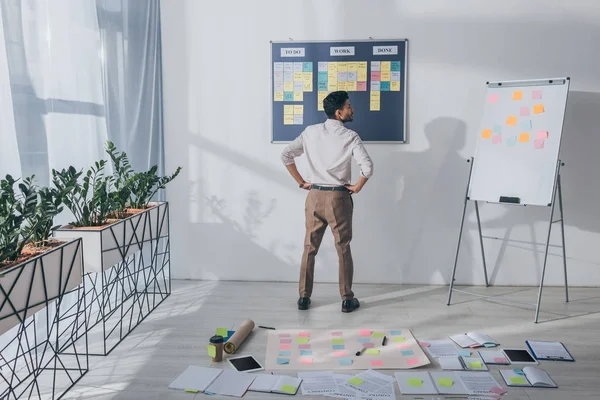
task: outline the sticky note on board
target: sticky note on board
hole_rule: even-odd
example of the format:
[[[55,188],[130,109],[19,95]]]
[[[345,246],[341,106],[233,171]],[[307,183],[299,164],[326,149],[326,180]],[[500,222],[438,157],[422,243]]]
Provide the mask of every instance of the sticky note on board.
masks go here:
[[[371,100],[370,105],[370,111],[380,111],[380,101]]]
[[[530,108],[528,107],[520,107],[520,116],[529,116],[530,114]]]
[[[274,92],[274,95],[273,100],[276,101],[280,102],[284,101],[284,92],[282,91],[280,92]]]
[[[396,348],[399,349],[406,349],[410,347],[411,346],[407,343],[398,343],[397,345],[396,343]]]
[[[312,350],[300,350],[300,355],[303,356],[312,356],[313,354],[312,355]]]
[[[216,347],[213,345],[208,345],[208,355],[212,357],[216,357]]]
[[[499,387],[492,387],[494,388],[490,389],[490,392],[501,395],[508,392],[504,389]]]
[[[294,113],[294,106],[292,105],[284,105],[284,115],[293,115]]]
[[[452,387],[453,385],[453,380],[449,378],[439,378],[438,381],[438,385],[442,387]]]
[[[529,142],[530,134],[524,132],[519,135],[519,142],[521,143],[525,143]]]
[[[382,332],[373,332],[372,335],[375,338],[382,338],[386,335]]]
[[[408,385],[412,387],[422,387],[423,382],[421,378],[408,378]]]
[[[507,146],[512,147],[516,145],[518,141],[518,140],[516,136],[511,136],[513,137],[509,137],[506,141]]]
[[[344,344],[344,339],[342,338],[333,338],[332,340],[332,344]]]
[[[496,103],[499,97],[499,95],[497,94],[491,94],[488,99],[488,102],[492,103]]]
[[[293,125],[294,123],[294,116],[292,115],[284,115],[284,125]]]
[[[534,142],[534,148],[537,149],[543,149],[544,147],[544,140],[542,139],[536,139]]]
[[[371,348],[372,349],[367,349],[366,353],[370,355],[379,355],[380,353],[379,349]]]
[[[532,128],[532,124],[531,120],[523,120],[520,125],[521,129],[528,130],[529,130]],[[491,345],[493,344],[489,344]],[[492,347],[494,346],[490,346]]]
[[[291,385],[283,384],[280,389],[280,391],[290,394],[295,394],[296,392],[296,387]]]
[[[496,134],[492,136],[492,143],[494,144],[498,144],[502,143],[502,135],[498,134]]]
[[[293,111],[294,115],[302,115],[303,113],[303,105],[294,105],[293,107]]]
[[[311,357],[300,357],[300,364],[313,364],[313,358]]]
[[[482,132],[481,137],[485,139],[489,139],[490,138],[492,134],[492,130],[490,129],[484,129]]]
[[[499,124],[495,124],[494,126],[493,133],[497,133],[498,134],[502,133],[502,126]]]
[[[522,90],[518,90],[513,92],[513,96],[512,99],[515,100],[522,100],[523,98],[523,94]]]
[[[309,342],[309,338],[304,337],[300,337],[296,339],[297,344],[308,344]]]
[[[527,383],[524,377],[520,376],[516,376],[518,377],[510,377],[510,382],[513,384],[518,384],[527,385]]]
[[[391,71],[401,71],[401,62],[399,61],[391,61]]]
[[[303,72],[313,72],[313,63],[311,62],[304,62],[303,65]]]
[[[390,90],[393,91],[400,91],[400,82],[398,81],[392,81],[391,83]]]
[[[542,99],[542,91],[540,90],[533,90],[532,93],[532,99]]]
[[[353,359],[345,357],[347,358],[340,358],[338,361],[340,366],[345,366],[352,365],[352,360]]]
[[[382,360],[372,360],[371,363],[372,366],[375,367],[383,367],[384,365]]]
[[[366,91],[367,89],[367,85],[366,81],[360,81],[358,82],[357,83],[357,91]],[[398,85],[398,90],[400,90],[400,86]],[[397,83],[399,84],[399,82]]]
[[[289,364],[289,359],[287,358],[277,358],[277,364],[280,365]]]
[[[359,386],[365,382],[365,381],[357,377],[350,378],[347,382],[353,385],[358,386]]]
[[[548,132],[546,131],[537,131],[536,135],[537,139],[547,139],[548,137]]]
[[[517,117],[515,116],[509,116],[506,121],[506,124],[510,126],[515,126],[517,122]]]
[[[536,114],[544,113],[544,105],[542,104],[536,104],[538,105],[534,105],[533,109],[533,113]]]

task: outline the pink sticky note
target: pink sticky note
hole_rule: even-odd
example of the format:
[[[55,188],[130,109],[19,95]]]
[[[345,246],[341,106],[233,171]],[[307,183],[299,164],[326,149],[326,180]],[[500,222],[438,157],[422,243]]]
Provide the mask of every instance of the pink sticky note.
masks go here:
[[[288,338],[286,337],[290,337],[290,334],[288,333],[281,333],[283,334],[279,334],[280,339],[281,338],[284,337]]]
[[[497,94],[491,94],[488,101],[491,103],[496,103],[499,97],[499,95]]]
[[[375,347],[374,346],[374,344],[370,342],[366,342],[368,343],[364,343],[363,346],[364,347],[367,349]]]
[[[308,332],[300,332],[298,335],[301,337],[310,337],[310,333]]]
[[[309,344],[302,344],[298,345],[298,348],[302,350],[309,350],[311,349],[311,345]]]
[[[430,347],[430,344],[426,342],[420,342],[420,346],[423,347]]]
[[[397,345],[396,343],[396,348],[401,349],[405,349],[410,348],[410,345],[407,343],[398,343]]]
[[[280,344],[290,344],[292,343],[292,339],[291,338],[289,339],[280,339]]]
[[[535,90],[533,91],[532,92],[532,99],[541,99],[542,97],[542,91],[540,90]]]
[[[481,346],[478,344],[473,344],[468,347],[472,348],[476,348]]]
[[[504,389],[499,387],[495,387],[491,389],[490,388],[490,392],[495,393],[501,395],[508,392]]]
[[[381,81],[381,73],[378,71],[372,71],[371,74],[371,81]]]
[[[415,365],[419,364],[419,360],[418,358],[415,358],[407,360],[407,364],[410,365]]]
[[[534,142],[534,148],[537,149],[543,149],[544,147],[544,139],[536,139]]]
[[[492,143],[494,144],[498,144],[502,143],[502,135],[498,134],[496,134],[492,136]]]
[[[333,333],[330,335],[335,336],[339,337],[342,336],[342,332],[332,332]]]
[[[499,363],[506,363],[508,362],[506,358],[502,357],[495,357],[494,360],[494,362]]]
[[[280,345],[280,350],[291,350],[291,345],[289,344],[282,344],[284,345]]]
[[[346,351],[334,351],[334,356],[339,357],[346,357],[347,355]]]
[[[546,131],[537,131],[536,136],[537,134],[537,139],[547,139],[548,137],[548,132]]]
[[[357,82],[357,91],[366,91],[367,89],[367,82]]]
[[[520,116],[530,116],[530,111],[529,107],[521,107],[520,110]]]
[[[361,337],[362,336],[371,336],[371,331],[368,329],[361,329],[359,333]]]
[[[382,367],[384,366],[383,361],[379,360],[372,360],[371,363],[372,366],[375,367]]]
[[[300,357],[300,364],[313,364],[313,358],[305,357]]]

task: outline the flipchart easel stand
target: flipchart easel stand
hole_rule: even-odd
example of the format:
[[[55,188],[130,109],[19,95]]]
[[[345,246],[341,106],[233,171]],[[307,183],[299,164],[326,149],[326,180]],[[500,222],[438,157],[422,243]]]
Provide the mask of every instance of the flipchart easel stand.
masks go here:
[[[567,271],[565,247],[564,220],[562,196],[560,170],[564,163],[560,160],[557,162],[552,201],[549,205],[551,209],[550,212],[548,226],[548,232],[545,247],[543,266],[539,284],[538,295],[536,304],[526,303],[508,300],[497,296],[486,296],[454,288],[454,284],[464,224],[466,214],[467,202],[474,201],[480,243],[485,281],[486,287],[489,287],[486,262],[479,210],[478,201],[472,200],[468,196],[474,159],[473,157],[468,161],[471,165],[465,196],[462,216],[455,259],[449,289],[447,306],[450,306],[453,291],[484,298],[496,298],[506,302],[522,304],[535,305],[536,307],[534,322],[538,322],[541,300],[548,255],[550,239],[553,224],[560,223],[562,244],[562,252],[564,272],[565,292],[566,303],[569,301],[567,276]],[[555,206],[557,202],[560,210],[560,219],[554,221]],[[502,204],[511,204],[509,202]]]

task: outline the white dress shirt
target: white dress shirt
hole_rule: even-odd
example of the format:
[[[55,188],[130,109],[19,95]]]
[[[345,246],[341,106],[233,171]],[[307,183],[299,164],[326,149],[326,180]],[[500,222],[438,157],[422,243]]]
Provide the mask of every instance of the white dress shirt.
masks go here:
[[[306,153],[308,162],[308,175],[306,180],[312,184],[327,186],[339,186],[351,184],[351,161],[353,157],[360,168],[361,175],[369,179],[373,173],[373,164],[370,157],[357,133],[345,127],[342,122],[334,119],[328,119],[323,123],[309,126],[292,142],[282,151],[281,158],[285,165],[294,164],[294,158]]]

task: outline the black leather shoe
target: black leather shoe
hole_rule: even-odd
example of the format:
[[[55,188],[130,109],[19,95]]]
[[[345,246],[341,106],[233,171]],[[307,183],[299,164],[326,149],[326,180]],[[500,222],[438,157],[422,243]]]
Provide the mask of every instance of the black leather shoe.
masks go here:
[[[297,303],[299,311],[300,310],[306,310],[308,309],[311,302],[310,298],[306,297],[300,297]]]
[[[354,311],[354,310],[359,308],[360,306],[359,300],[355,298],[354,298],[350,300],[343,300],[342,303],[342,312],[347,313]]]

